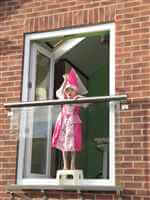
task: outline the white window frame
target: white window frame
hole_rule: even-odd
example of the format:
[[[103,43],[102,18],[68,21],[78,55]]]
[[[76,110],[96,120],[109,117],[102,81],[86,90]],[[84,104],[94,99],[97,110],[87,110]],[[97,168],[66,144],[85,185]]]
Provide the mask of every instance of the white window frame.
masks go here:
[[[51,60],[50,63],[50,81],[49,79],[50,85],[49,92],[50,95],[49,98],[52,98],[53,94],[53,92],[50,92],[51,91],[53,91],[53,84],[54,82],[53,77],[51,74],[53,74],[54,68],[54,62],[51,56],[52,55],[50,51],[47,50],[39,45],[35,43],[34,42],[31,46],[31,50],[32,54],[31,56],[32,58],[30,64],[30,66],[36,66],[36,61],[37,63],[36,57],[38,52],[46,56]],[[40,175],[32,173],[31,172],[31,160],[32,144],[32,140],[29,140],[29,142],[27,142],[27,153],[25,154],[29,155],[30,153],[30,159],[29,157],[28,162],[25,163],[26,174],[31,177],[39,177],[41,178],[45,176],[45,177],[49,175],[49,170],[50,156],[47,156],[51,154],[51,150],[49,150],[50,136],[48,135],[47,151],[46,162],[47,164],[48,162],[46,169],[46,174],[44,175]],[[35,81],[36,67],[31,67],[30,71],[30,75],[33,81],[32,82],[32,86],[29,90],[28,88],[28,100],[30,101],[34,101],[35,93]],[[29,137],[32,137],[33,123],[33,116],[36,109],[31,109],[33,110],[28,113],[29,115],[30,120],[29,131]],[[48,125],[49,127],[48,129],[50,130],[53,128],[49,128],[53,126],[51,121]],[[49,115],[51,115],[51,110],[49,106],[48,111]],[[20,156],[23,158],[18,162],[23,162],[24,156]]]
[[[29,72],[30,59],[31,47],[31,43],[36,40],[44,40],[53,38],[62,37],[73,35],[86,34],[94,32],[109,31],[110,35],[109,46],[109,95],[115,95],[115,24],[113,23],[109,23],[107,24],[103,24],[91,26],[75,28],[47,32],[41,33],[36,33],[26,34],[25,37],[24,58],[24,69],[23,80],[22,97],[22,101],[28,101],[28,92]],[[110,103],[111,107],[110,105],[109,125],[111,128],[109,135],[110,135],[109,140],[109,146],[110,150],[109,159],[109,172],[109,179],[84,179],[81,183],[81,185],[86,186],[115,186],[115,109],[114,104]],[[56,179],[47,179],[45,178],[41,179],[27,178],[23,178],[19,177],[18,179],[17,177],[17,184],[30,185],[36,185],[40,184],[41,185],[57,185],[57,183]],[[22,166],[18,166],[18,170],[20,167],[24,167]]]

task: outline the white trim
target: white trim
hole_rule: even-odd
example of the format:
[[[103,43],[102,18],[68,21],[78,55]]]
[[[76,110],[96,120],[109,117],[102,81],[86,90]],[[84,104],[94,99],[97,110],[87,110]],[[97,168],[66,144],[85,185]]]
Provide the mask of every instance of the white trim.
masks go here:
[[[28,179],[22,179],[22,181],[18,184],[21,185],[51,185],[55,186],[55,185],[57,186],[58,184],[56,179],[43,178],[33,179],[35,178],[32,178]],[[95,186],[93,185],[98,186],[102,185],[105,186],[114,186],[113,182],[109,181],[111,180],[101,179],[100,181],[96,179],[85,179],[81,180],[81,185],[84,186],[92,186],[90,185]]]
[[[88,33],[104,31],[111,30],[114,25],[114,23],[109,23],[107,24],[103,24],[91,26],[83,27],[73,28],[61,30],[48,32],[42,33],[37,33],[29,34],[28,36],[30,40],[38,40],[54,38],[72,35],[78,35],[84,33],[84,34]]]
[[[110,55],[109,59],[110,59],[109,67],[110,71],[109,70],[110,77],[109,75],[109,80],[110,86],[109,84],[110,95],[114,95],[115,93],[115,27],[114,23],[107,23],[109,24],[104,24],[92,26],[76,28],[63,30],[54,31],[50,32],[40,33],[27,34],[25,40],[24,67],[23,88],[23,92],[22,99],[23,101],[27,100],[27,94],[28,76],[29,72],[30,48],[30,43],[34,40],[50,39],[52,38],[63,37],[72,35],[89,34],[87,33],[106,31],[110,31]],[[110,133],[109,131],[110,145],[111,153],[109,154],[110,156],[110,166],[109,174],[110,178],[108,180],[106,179],[84,179],[82,183],[84,185],[93,185],[114,186],[115,184],[115,119],[114,112],[115,107],[111,105],[110,108],[110,122],[109,126],[111,127]],[[54,184],[55,186],[56,180],[54,179],[42,179],[30,179],[21,179],[23,180],[19,180],[20,184],[43,184]]]
[[[50,60],[50,74],[51,76],[49,80],[51,82],[50,85],[51,86],[49,92],[51,99],[53,95],[53,93],[50,94],[50,91],[54,91],[53,90],[53,84],[54,64],[51,65],[52,60],[51,55],[52,57],[52,53],[46,49],[39,45],[35,43],[31,43],[31,42],[28,36],[25,39],[25,45],[24,66],[23,86],[22,102],[23,101],[34,100],[35,94],[35,85],[36,61],[37,53],[39,52],[51,59]],[[21,125],[21,134],[19,142],[19,156],[18,165],[19,165],[17,173],[17,183],[20,183],[24,173],[23,170],[26,170],[26,174],[31,176],[35,176],[30,172],[31,166],[31,152],[32,142],[29,140],[27,147],[27,151],[30,155],[30,159],[29,159],[28,163],[25,164],[25,168],[24,165],[24,160],[25,158],[23,153],[25,150],[25,137],[24,133],[27,116],[23,120],[22,124]],[[31,121],[30,122],[29,130],[30,136],[28,137],[31,137],[32,129],[33,129]],[[45,175],[41,175],[42,178],[48,176],[49,174],[48,168],[46,168],[46,173]],[[32,88],[30,89],[28,88],[28,84],[32,79]],[[50,139],[48,135],[47,149],[48,151]],[[47,161],[49,164],[48,154],[47,152]],[[49,126],[52,127],[52,123],[50,123]],[[32,113],[27,113],[31,115],[32,115],[34,114]],[[49,107],[49,113],[50,114],[51,112]],[[33,119],[33,116],[32,117],[30,116],[30,119]],[[22,118],[22,113],[21,116]],[[21,170],[20,168],[21,165]]]
[[[24,165],[25,175],[29,176],[31,172],[30,173],[31,169],[31,165],[32,149],[32,142],[31,137],[32,139],[33,122],[34,109],[31,108],[30,110],[32,110],[28,112],[26,121],[27,121],[26,125],[28,129],[28,135],[27,140],[25,146],[26,151],[24,155],[23,152],[21,153],[23,154],[22,157],[24,157],[25,155],[25,160]],[[31,155],[27,158],[29,159],[27,161],[25,154],[27,155]]]
[[[113,185],[115,185],[115,104],[111,102],[110,104],[109,121],[109,127],[111,127],[109,130],[109,148],[111,149],[111,153],[109,153],[109,166],[111,166],[109,169],[109,173],[110,179]],[[110,30],[110,34],[109,49],[109,62],[110,60],[109,69],[109,91],[110,91],[109,95],[115,95],[115,24],[112,24],[112,26]]]
[[[110,66],[109,70],[110,68],[109,79],[109,86],[110,94],[108,95],[115,95],[115,24],[112,24],[112,26],[110,30],[110,34],[109,49],[109,54]]]
[[[29,35],[26,35],[25,40],[24,55],[24,61],[23,76],[23,80],[22,95],[22,101],[27,101],[28,99],[27,100],[28,96],[28,89],[29,75],[28,77],[29,73],[30,59],[30,48],[31,44],[30,37]]]
[[[68,40],[61,45],[57,48],[56,49],[55,51],[54,49],[54,53],[53,53],[56,60],[60,58],[62,56],[72,48],[82,41],[82,40],[86,39],[84,37],[82,38],[77,38]]]
[[[29,101],[34,101],[35,94],[36,80],[36,76],[35,78],[37,69],[36,65],[37,63],[37,56],[38,52],[39,52],[50,59],[50,70],[52,70],[51,67],[52,53],[46,49],[39,45],[35,43],[32,43],[31,46],[31,50],[30,65],[30,72],[29,76],[30,82],[32,79],[32,88],[28,90],[29,98],[28,97]],[[51,72],[52,71],[48,72],[51,73]]]
[[[22,152],[26,151],[25,150],[25,130],[26,126],[25,126],[27,118],[27,112],[24,111],[24,108],[22,108],[20,115],[20,121],[22,121],[21,125],[20,123],[19,139],[19,143],[18,158],[17,174],[17,184],[21,184],[20,183],[22,180],[23,173],[24,167],[24,156],[22,156]]]
[[[43,54],[48,57],[51,58],[52,54],[52,53],[43,47],[38,44],[34,43],[31,45],[33,45],[33,49],[34,48],[40,52],[42,54]]]
[[[50,73],[49,82],[50,87],[49,90],[49,98],[51,99],[53,95],[53,91],[54,85],[53,86],[54,78],[54,67],[53,54],[49,51],[43,47],[38,44],[34,43],[33,42],[31,47],[33,52],[33,53],[35,57],[36,58],[32,57],[31,61],[34,60],[34,63],[32,68],[31,66],[33,74],[32,72],[31,80],[33,80],[32,90],[31,95],[32,93],[32,100],[34,100],[35,94],[35,87],[36,80],[35,76],[37,68],[36,65],[37,59],[36,61],[37,55],[38,51],[39,52],[50,59],[49,68],[50,68],[49,75]],[[49,173],[49,169],[48,167],[50,160],[51,149],[49,147],[50,143],[49,132],[47,134],[47,147],[46,164],[46,174],[40,175],[35,174],[30,171],[31,172],[27,174],[31,176],[29,177],[48,177]],[[52,132],[52,121],[50,120],[48,124],[48,130]],[[51,107],[47,107],[48,110],[47,113],[48,118],[50,118],[52,111],[51,112]],[[32,149],[32,142],[33,141],[29,140],[30,142],[30,147],[32,151]],[[29,164],[29,168],[31,171],[31,158]],[[31,134],[32,134],[33,127],[32,129],[31,127]],[[31,153],[30,155],[32,155],[32,152]],[[32,127],[32,126],[33,125],[29,126]],[[29,136],[31,137],[33,136]],[[36,111],[36,108],[35,109]],[[32,118],[33,120],[33,117]]]
[[[37,69],[36,65],[37,63],[37,49],[33,47],[35,46],[32,44],[31,45],[31,49],[30,64],[29,69],[29,73],[28,77],[29,75],[29,80],[32,85],[32,87],[27,89],[28,91],[27,90],[28,94],[28,99],[29,101],[33,101],[35,96],[35,91],[34,93],[35,85],[35,76]],[[32,79],[32,83],[31,81]]]
[[[110,105],[109,109],[110,107],[109,116],[109,128],[110,126],[109,131],[109,148],[111,153],[109,153],[109,166],[112,166],[110,167],[109,168],[109,173],[110,179],[112,183],[112,185],[115,185],[115,106],[113,102],[110,102],[109,105]]]

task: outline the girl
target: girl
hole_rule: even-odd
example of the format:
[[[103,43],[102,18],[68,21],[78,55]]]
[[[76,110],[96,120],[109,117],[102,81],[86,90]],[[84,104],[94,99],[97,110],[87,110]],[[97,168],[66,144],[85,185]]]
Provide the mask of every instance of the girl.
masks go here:
[[[52,147],[56,148],[62,151],[64,168],[62,169],[67,170],[69,169],[74,170],[75,168],[75,164],[76,152],[77,152],[81,151],[82,143],[82,135],[80,115],[80,106],[83,104],[64,104],[66,105],[62,105],[61,110],[56,121],[56,122],[52,138]],[[84,95],[88,92],[87,90],[81,81],[74,69],[71,69],[70,73],[66,75],[64,75],[64,81],[61,87],[57,90],[56,95],[58,98],[63,99],[76,99],[82,97],[79,95]],[[69,157],[68,159],[69,154],[71,154],[71,159],[69,164]]]

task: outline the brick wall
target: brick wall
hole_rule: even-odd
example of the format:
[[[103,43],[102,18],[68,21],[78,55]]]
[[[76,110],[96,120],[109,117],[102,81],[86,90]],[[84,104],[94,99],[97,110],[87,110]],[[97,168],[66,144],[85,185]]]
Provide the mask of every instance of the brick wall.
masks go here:
[[[150,106],[149,102],[150,98],[150,16],[150,0],[56,0],[1,0],[0,3],[0,199],[10,199],[10,195],[6,193],[5,185],[9,183],[15,183],[16,161],[16,145],[17,141],[15,136],[9,133],[9,120],[7,117],[7,112],[3,105],[4,103],[9,102],[19,101],[21,92],[24,32],[30,32],[47,31],[57,29],[110,22],[116,22],[116,90],[118,94],[128,94],[129,100],[129,109],[121,112],[121,128],[116,137],[116,176],[117,183],[125,186],[124,195],[124,199],[139,200],[148,200],[150,192],[150,141]],[[91,196],[87,192],[86,199],[115,199],[115,195],[96,193],[95,197]],[[58,200],[62,197],[58,194]],[[53,194],[50,198],[56,198]],[[74,195],[73,199],[78,198]],[[67,196],[66,198],[72,198]]]

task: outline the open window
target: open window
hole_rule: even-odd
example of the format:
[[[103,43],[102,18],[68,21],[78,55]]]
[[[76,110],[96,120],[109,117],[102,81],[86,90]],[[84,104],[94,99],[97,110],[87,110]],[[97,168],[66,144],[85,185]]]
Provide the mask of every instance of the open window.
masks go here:
[[[22,101],[45,101],[51,99],[56,99],[56,91],[61,85],[63,80],[62,75],[68,71],[72,67],[74,68],[85,85],[88,90],[88,97],[115,95],[114,56],[114,24],[108,24],[76,29],[66,30],[43,33],[27,34],[25,37],[25,46],[24,69],[22,95]],[[62,160],[60,152],[51,148],[51,137],[53,133],[54,124],[60,108],[60,104],[54,106],[38,107],[25,109],[21,111],[20,124],[20,140],[18,156],[17,182],[23,184],[36,182],[39,178],[45,184],[47,180],[51,180],[51,184],[55,184],[56,171],[62,167]],[[77,164],[84,172],[85,184],[107,184],[114,185],[114,151],[114,138],[115,126],[114,122],[115,110],[113,104],[108,102],[93,104],[82,110],[81,115],[83,122],[83,150],[79,155],[77,159]]]

